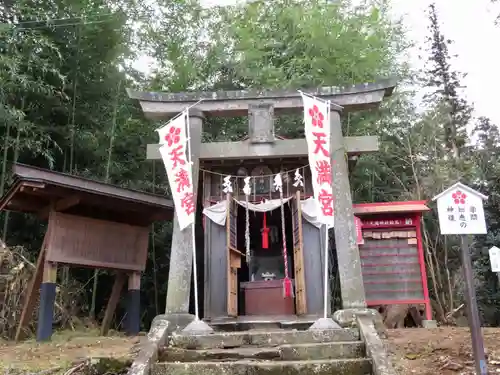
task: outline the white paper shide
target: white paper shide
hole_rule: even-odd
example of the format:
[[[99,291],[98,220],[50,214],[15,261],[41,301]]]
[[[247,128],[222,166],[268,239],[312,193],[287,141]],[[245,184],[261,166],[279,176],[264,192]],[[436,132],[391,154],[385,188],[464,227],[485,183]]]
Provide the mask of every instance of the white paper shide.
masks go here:
[[[460,235],[473,234],[486,234],[487,232],[483,206],[483,201],[487,199],[486,196],[463,184],[457,183],[433,198],[437,203],[438,214],[441,234],[446,235],[456,234]]]
[[[332,185],[332,169],[330,151],[330,103],[321,100],[317,98],[302,94],[304,109],[304,117],[305,135],[308,148],[308,158],[311,171],[311,175],[314,194],[318,209],[318,220],[323,223],[333,227],[334,213],[334,201]]]
[[[160,138],[159,142],[161,146],[159,149],[165,166],[180,229],[182,230],[194,223],[196,204],[194,197],[192,178],[192,165],[188,162],[187,153],[186,155],[188,142],[186,128],[187,130],[187,110],[173,120],[157,130]]]

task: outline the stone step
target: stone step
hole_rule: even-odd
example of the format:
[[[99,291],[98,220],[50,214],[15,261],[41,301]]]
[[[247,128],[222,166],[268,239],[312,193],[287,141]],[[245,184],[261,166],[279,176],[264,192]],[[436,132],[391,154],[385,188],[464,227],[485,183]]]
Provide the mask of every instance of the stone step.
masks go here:
[[[272,375],[276,374],[283,375],[371,375],[371,360],[364,358],[359,359],[312,360],[304,361],[257,361],[247,360],[231,362],[203,362],[181,363],[157,363],[152,367],[151,375],[199,375],[203,374],[216,375]]]
[[[260,331],[228,332],[216,332],[212,334],[198,336],[175,334],[172,335],[169,342],[169,346],[174,347],[188,349],[202,349],[233,348],[247,346],[270,347],[288,344],[297,344],[331,342],[337,342],[356,341],[360,340],[359,329],[347,328],[345,329],[337,329],[318,331],[270,331],[266,332]]]
[[[363,341],[354,341],[352,342],[335,342],[304,344],[289,344],[273,347],[242,347],[226,349],[215,348],[217,349],[193,350],[169,347],[162,350],[159,356],[159,362],[185,362],[208,361],[229,361],[252,360],[267,360],[284,361],[305,360],[312,359],[316,360],[325,359],[343,359],[360,358],[365,356],[365,347]]]
[[[273,330],[288,329],[307,330],[317,319],[317,317],[299,317],[301,318],[285,316],[274,316],[272,317],[247,317],[244,319],[222,319],[210,321],[210,325],[217,331],[223,331],[227,332],[242,331],[261,329]]]

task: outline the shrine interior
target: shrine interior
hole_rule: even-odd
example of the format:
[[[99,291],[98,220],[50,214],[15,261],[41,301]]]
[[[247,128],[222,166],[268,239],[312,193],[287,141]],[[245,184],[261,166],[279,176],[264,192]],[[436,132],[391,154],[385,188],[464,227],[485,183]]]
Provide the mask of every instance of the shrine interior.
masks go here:
[[[246,315],[244,288],[241,287],[241,283],[260,281],[267,279],[282,280],[284,277],[284,266],[282,232],[281,207],[264,213],[249,210],[249,224],[251,256],[249,265],[244,258],[241,263],[241,267],[238,271],[238,315]],[[293,253],[293,238],[292,217],[289,203],[284,204],[285,227],[289,277],[293,279],[294,272]],[[239,250],[245,254],[246,209],[239,205],[237,215],[237,245]],[[263,241],[261,231],[264,225],[264,214],[266,217],[266,227],[269,228],[268,241],[268,248],[263,248]]]

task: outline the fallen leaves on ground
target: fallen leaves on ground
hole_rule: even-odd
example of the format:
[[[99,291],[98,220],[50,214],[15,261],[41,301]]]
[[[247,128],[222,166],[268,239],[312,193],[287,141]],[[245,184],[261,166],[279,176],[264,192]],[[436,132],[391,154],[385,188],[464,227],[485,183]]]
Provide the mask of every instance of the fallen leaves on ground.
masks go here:
[[[472,352],[470,329],[461,327],[441,327],[433,329],[416,328],[412,329],[393,329],[387,331],[388,337],[386,341],[396,369],[400,375],[411,375],[415,374],[424,375],[464,375],[475,374],[474,367],[474,360]],[[488,362],[489,373],[500,373],[500,328],[483,328],[483,335]]]
[[[125,363],[132,358],[138,349],[139,337],[132,338],[121,335],[110,335],[106,337],[99,336],[97,332],[91,331],[87,332],[64,332],[54,334],[51,342],[43,343],[38,343],[32,340],[16,343],[0,341],[0,373],[9,370],[9,374],[33,373],[45,371],[53,373],[64,373],[71,368],[87,362],[89,358],[110,358],[119,360]]]

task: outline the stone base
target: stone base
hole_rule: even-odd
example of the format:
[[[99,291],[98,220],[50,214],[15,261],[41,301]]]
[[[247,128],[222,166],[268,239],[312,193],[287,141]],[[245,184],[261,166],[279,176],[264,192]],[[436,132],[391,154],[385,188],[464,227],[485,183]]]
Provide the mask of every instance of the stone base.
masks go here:
[[[183,334],[194,335],[203,335],[213,333],[214,331],[209,325],[201,320],[197,319],[195,319],[195,320],[188,324],[182,331]]]
[[[352,327],[357,325],[357,316],[366,316],[371,318],[373,322],[378,334],[383,338],[387,337],[385,324],[383,322],[383,318],[377,310],[365,308],[363,309],[351,309],[337,310],[333,315],[333,319],[342,327]]]
[[[274,347],[282,345],[288,345],[310,343],[341,342],[360,341],[360,333],[358,329],[335,329],[318,332],[316,331],[296,331],[284,330],[271,332],[267,331],[258,331],[236,332],[232,333],[224,332],[217,332],[207,335],[196,336],[180,334],[173,334],[169,343],[172,347],[195,350],[201,350],[223,348],[230,348],[254,346],[261,347]]]
[[[340,325],[337,324],[333,319],[329,318],[320,318],[308,329],[314,331],[319,331],[331,329],[341,329]]]
[[[165,314],[159,315],[154,318],[152,324],[152,328],[156,322],[168,321],[168,336],[175,332],[181,332],[185,328],[192,322],[195,320],[195,316],[190,314],[184,313],[178,313],[174,314]]]
[[[154,318],[147,336],[147,340],[141,344],[140,350],[132,365],[128,371],[127,375],[149,375],[153,365],[157,361],[159,349],[166,345],[169,336],[174,332],[178,332],[185,328],[190,323],[194,320],[195,316],[188,314],[169,314],[167,315],[159,315]]]
[[[372,370],[370,373],[374,375],[395,375],[397,374],[394,368],[386,347],[383,342],[376,329],[374,319],[372,316],[360,314],[356,316],[357,324],[359,326],[360,334],[366,346],[366,352],[372,363]]]
[[[299,374],[310,375],[362,375],[371,373],[371,364],[368,359],[360,358],[358,359],[341,359],[319,360],[295,361],[265,361],[261,362],[255,361],[212,362],[170,363],[160,363],[155,365],[151,372],[152,375],[198,375],[202,374],[219,375],[245,375],[249,374],[256,375],[268,375],[272,374],[289,375],[295,375]]]
[[[287,344],[278,346],[268,347],[258,347],[246,346],[231,348],[222,348],[195,350],[171,347],[164,348],[160,353],[158,362],[184,362],[219,361],[223,359],[227,361],[247,360],[262,361],[268,360],[285,361],[311,360],[309,359],[322,360],[335,358],[352,359],[365,357],[365,347],[364,343],[359,341],[314,343]]]
[[[423,320],[422,323],[423,328],[437,328],[437,322],[434,320]]]

